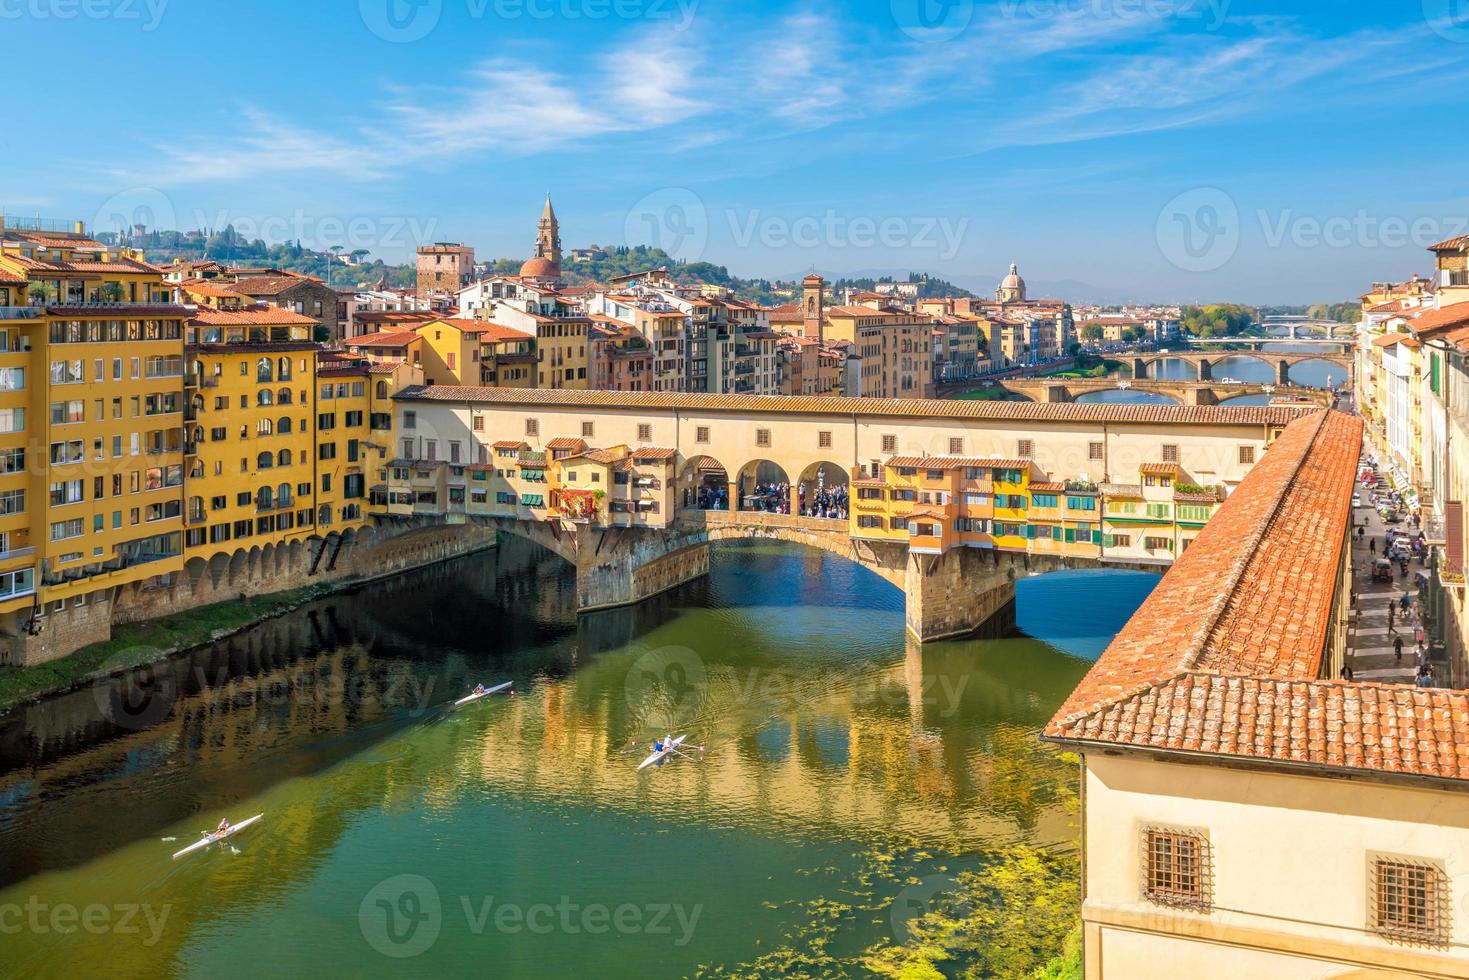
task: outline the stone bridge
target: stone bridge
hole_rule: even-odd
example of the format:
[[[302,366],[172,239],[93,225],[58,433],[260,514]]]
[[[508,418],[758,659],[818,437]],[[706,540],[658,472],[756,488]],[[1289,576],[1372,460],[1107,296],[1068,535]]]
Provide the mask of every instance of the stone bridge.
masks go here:
[[[1129,390],[1167,396],[1185,405],[1218,405],[1230,399],[1248,395],[1266,394],[1309,399],[1326,407],[1331,399],[1327,394],[1316,389],[1248,383],[1234,384],[1203,382],[1147,380],[1121,381],[1111,379],[1017,378],[996,382],[999,388],[1036,402],[1055,403],[1074,402],[1080,396],[1095,392],[1116,390],[1123,385]]]
[[[670,528],[608,527],[458,514],[447,517],[448,523],[466,523],[521,537],[549,549],[577,568],[577,612],[588,613],[638,603],[709,573],[711,544],[724,541],[783,541],[821,550],[857,563],[905,593],[907,629],[919,640],[932,641],[984,631],[998,633],[1013,627],[1016,578],[1068,568],[1100,567],[1101,560],[959,547],[940,555],[910,554],[905,544],[853,540],[846,521],[751,512],[698,511],[686,513]],[[1106,566],[1160,571],[1165,566],[1109,561]]]
[[[1349,385],[1352,380],[1353,360],[1349,355],[1337,353],[1270,353],[1249,351],[1216,352],[1161,352],[1131,355],[1128,359],[1132,368],[1134,381],[1147,379],[1151,365],[1163,360],[1179,360],[1194,364],[1199,382],[1213,381],[1213,367],[1221,360],[1232,357],[1255,359],[1275,369],[1277,385],[1283,386],[1290,385],[1290,367],[1300,363],[1310,361],[1327,361],[1341,366],[1343,382]]]

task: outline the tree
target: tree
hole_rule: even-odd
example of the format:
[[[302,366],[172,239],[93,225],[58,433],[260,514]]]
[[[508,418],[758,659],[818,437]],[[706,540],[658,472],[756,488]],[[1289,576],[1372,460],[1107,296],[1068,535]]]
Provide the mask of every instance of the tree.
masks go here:
[[[1140,326],[1127,326],[1122,329],[1121,334],[1123,341],[1127,343],[1137,343],[1143,340],[1145,334]]]
[[[55,290],[51,283],[39,282],[31,285],[28,291],[28,295],[32,302],[38,305],[44,304],[52,300],[55,294]]]
[[[1239,336],[1257,323],[1256,310],[1236,304],[1216,304],[1204,307],[1185,306],[1180,314],[1184,330],[1195,336],[1206,338]]]
[[[351,251],[350,256],[354,265],[360,264],[371,251],[365,248],[358,248]]]
[[[121,283],[114,281],[108,281],[101,286],[99,290],[99,295],[105,302],[112,303],[121,303],[124,296],[124,292]]]
[[[1087,322],[1082,325],[1081,334],[1083,340],[1090,344],[1100,344],[1104,338],[1104,330],[1101,325],[1093,322]]]

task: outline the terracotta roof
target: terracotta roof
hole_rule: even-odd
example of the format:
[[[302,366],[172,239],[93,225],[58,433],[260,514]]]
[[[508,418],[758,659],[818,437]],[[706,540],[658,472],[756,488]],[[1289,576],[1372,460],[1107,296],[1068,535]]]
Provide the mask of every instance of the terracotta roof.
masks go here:
[[[1382,347],[1392,346],[1410,339],[1409,335],[1400,333],[1390,333],[1374,338],[1372,342],[1375,346]]]
[[[1407,322],[1406,327],[1415,335],[1419,336],[1469,326],[1469,302],[1463,302],[1424,312]]]
[[[528,407],[540,406],[632,411],[691,411],[790,414],[796,413],[833,414],[870,418],[925,418],[941,420],[988,420],[1010,422],[1132,423],[1154,425],[1183,425],[1284,426],[1312,409],[1290,406],[1184,406],[1176,405],[1047,403],[913,399],[846,398],[833,396],[764,396],[658,392],[628,392],[567,389],[527,389],[420,385],[405,387],[397,396],[403,400],[476,403]]]
[[[316,280],[307,277],[289,276],[262,276],[237,279],[231,287],[238,292],[253,296],[276,295],[298,285],[315,282],[321,284]]]
[[[190,317],[190,324],[218,326],[242,325],[277,326],[298,326],[315,325],[319,322],[313,318],[284,309],[273,307],[260,307],[238,310],[222,310],[206,307],[199,307]]]
[[[478,334],[481,340],[521,340],[528,341],[534,339],[530,334],[501,324],[478,320],[459,318],[441,318],[425,322],[425,326],[440,323],[448,324],[466,333]]]
[[[632,458],[639,461],[647,460],[668,461],[675,459],[677,454],[675,449],[655,447],[641,447],[633,451]]]
[[[241,299],[245,298],[243,294],[223,287],[211,281],[205,280],[189,280],[178,284],[180,289],[194,295],[218,298],[228,298]]]
[[[1064,483],[1056,482],[1043,482],[1039,483],[1033,482],[1029,486],[1030,490],[1034,492],[1051,493],[1059,493],[1064,492],[1065,488]]]
[[[333,364],[329,366],[318,366],[317,378],[346,377],[365,377],[369,372],[369,365],[362,363],[356,364]]]
[[[1031,460],[1015,459],[953,457],[894,457],[887,460],[886,465],[894,467],[909,467],[923,469],[940,469],[947,470],[975,468],[1028,469],[1031,464]]]
[[[517,450],[530,448],[527,442],[516,440],[503,440],[492,443],[492,448],[499,449],[515,449]]]
[[[589,445],[583,440],[578,438],[566,437],[559,437],[549,440],[546,444],[547,448],[551,450],[559,450],[568,449],[578,453],[582,451]]]
[[[421,339],[421,335],[411,331],[386,331],[360,336],[347,341],[347,347],[405,347],[415,341]]]
[[[1351,519],[1351,496],[1361,443],[1362,421],[1336,412],[1317,412],[1291,424],[1224,504],[1047,725],[1046,738],[1071,743],[1222,756],[1300,766],[1446,779],[1469,779],[1469,693],[1319,678],[1342,569],[1338,566]]]
[[[1176,463],[1144,463],[1139,466],[1139,473],[1144,476],[1163,476],[1176,477],[1180,472],[1180,466]]]
[[[1433,251],[1445,251],[1469,248],[1469,235],[1463,235],[1428,246],[1428,250]]]
[[[186,350],[193,352],[206,353],[273,353],[307,351],[321,351],[321,346],[313,342],[301,341],[271,341],[193,345],[187,345]]]
[[[568,463],[577,460],[583,459],[602,464],[614,464],[625,458],[620,454],[610,449],[590,449],[562,460],[561,463]]]

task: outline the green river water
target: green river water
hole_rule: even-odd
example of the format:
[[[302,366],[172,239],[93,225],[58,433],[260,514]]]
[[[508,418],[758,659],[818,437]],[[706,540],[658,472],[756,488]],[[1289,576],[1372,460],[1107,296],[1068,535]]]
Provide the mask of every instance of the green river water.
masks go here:
[[[905,922],[1010,843],[1076,850],[1076,764],[1035,739],[1038,730],[1157,579],[1128,573],[1059,573],[1022,582],[1017,616],[1026,636],[916,646],[905,639],[901,594],[842,559],[778,544],[719,548],[710,577],[637,608],[580,620],[573,613],[574,576],[551,555],[510,540],[494,550],[333,597],[163,666],[19,709],[0,719],[0,975],[73,977],[436,976],[443,975],[641,977],[805,972],[860,976],[863,950],[905,938]],[[262,812],[266,819],[225,844],[174,862],[169,856],[226,816],[236,820]],[[707,750],[638,772],[649,739],[670,731]],[[477,681],[515,680],[516,695],[445,711]]]

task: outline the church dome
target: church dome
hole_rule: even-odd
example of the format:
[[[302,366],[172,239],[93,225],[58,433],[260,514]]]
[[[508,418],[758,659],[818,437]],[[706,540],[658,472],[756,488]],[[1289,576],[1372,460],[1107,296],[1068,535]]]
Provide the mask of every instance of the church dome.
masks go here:
[[[1022,277],[1018,273],[1018,265],[1012,262],[1009,273],[1001,282],[1001,288],[1017,290],[1023,290],[1025,287],[1025,283]]]
[[[556,279],[560,277],[561,271],[557,265],[545,257],[537,256],[526,261],[519,270],[519,276],[523,278]]]

